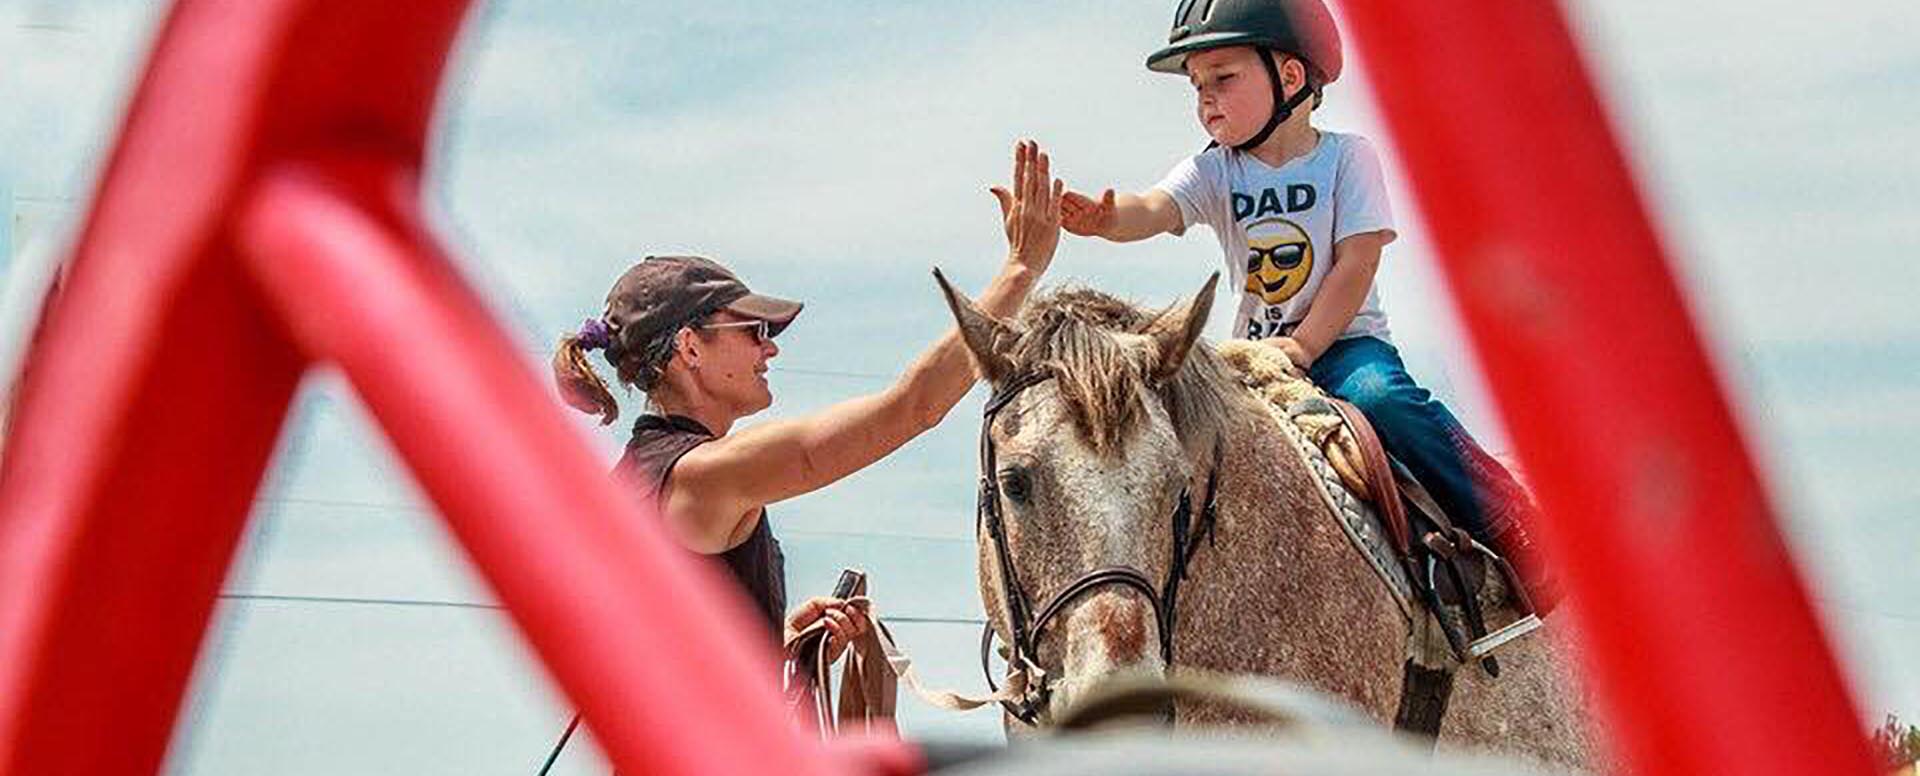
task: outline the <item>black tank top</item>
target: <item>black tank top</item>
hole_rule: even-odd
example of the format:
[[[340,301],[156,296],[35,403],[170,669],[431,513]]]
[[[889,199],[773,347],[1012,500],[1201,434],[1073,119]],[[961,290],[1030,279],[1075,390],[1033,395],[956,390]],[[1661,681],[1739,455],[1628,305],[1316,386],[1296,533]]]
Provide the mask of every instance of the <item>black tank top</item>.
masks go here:
[[[651,497],[658,492],[681,457],[694,448],[717,437],[700,423],[684,416],[646,414],[636,421],[632,437],[616,470],[634,478]],[[786,606],[783,553],[780,544],[771,532],[764,507],[750,536],[743,543],[716,556],[764,616],[776,641],[781,637]]]

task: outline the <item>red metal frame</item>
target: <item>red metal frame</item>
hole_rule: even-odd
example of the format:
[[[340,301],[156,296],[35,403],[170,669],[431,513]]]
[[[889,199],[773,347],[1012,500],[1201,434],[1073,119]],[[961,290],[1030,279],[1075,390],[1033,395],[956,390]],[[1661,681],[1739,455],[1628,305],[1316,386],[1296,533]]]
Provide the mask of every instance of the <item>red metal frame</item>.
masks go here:
[[[23,381],[0,475],[0,773],[146,774],[158,768],[217,593],[299,376],[316,361],[334,362],[347,374],[522,629],[623,771],[642,773],[913,771],[912,752],[872,740],[832,753],[789,726],[771,689],[773,659],[735,606],[701,617],[682,600],[724,601],[709,570],[686,561],[644,510],[616,491],[421,221],[417,178],[442,69],[467,0],[180,0],[160,36]],[[1447,261],[1463,311],[1553,524],[1553,554],[1565,559],[1615,734],[1638,773],[1870,773],[1870,758],[1844,687],[1557,8],[1544,0],[1356,0],[1349,11]]]
[[[1614,736],[1637,774],[1872,774],[1863,729],[1777,526],[1765,490],[1746,450],[1561,10],[1547,0],[1349,0],[1346,14],[1440,250],[1450,286],[1546,514],[1553,561],[1567,570],[1578,605],[1574,607]]]
[[[750,616],[662,534],[658,522],[618,491],[421,222],[417,179],[442,68],[467,0],[181,0],[162,30],[41,338],[33,347],[0,477],[0,773],[153,774],[161,761],[197,649],[295,385],[308,365],[325,360],[342,368],[531,643],[625,773],[825,773],[836,769],[825,748],[792,730],[774,691],[776,657],[753,636]],[[723,602],[710,617],[684,601]]]

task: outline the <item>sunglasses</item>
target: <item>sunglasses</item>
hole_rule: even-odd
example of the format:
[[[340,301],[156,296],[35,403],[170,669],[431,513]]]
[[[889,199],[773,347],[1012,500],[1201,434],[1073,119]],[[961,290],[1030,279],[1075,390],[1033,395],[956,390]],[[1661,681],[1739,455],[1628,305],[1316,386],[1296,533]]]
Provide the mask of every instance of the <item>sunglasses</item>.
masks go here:
[[[1275,268],[1281,270],[1290,270],[1300,265],[1306,254],[1301,244],[1282,244],[1270,248],[1250,247],[1248,259],[1248,273],[1259,271],[1263,261],[1272,263]]]
[[[764,320],[743,321],[700,325],[696,328],[703,330],[734,328],[748,328],[757,343],[764,343],[773,339],[773,331],[770,323]]]

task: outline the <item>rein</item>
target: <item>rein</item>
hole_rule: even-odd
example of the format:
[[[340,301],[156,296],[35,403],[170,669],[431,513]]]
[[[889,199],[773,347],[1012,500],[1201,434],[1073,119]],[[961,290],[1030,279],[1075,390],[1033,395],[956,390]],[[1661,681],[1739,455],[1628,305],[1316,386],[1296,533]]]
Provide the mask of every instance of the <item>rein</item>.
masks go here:
[[[1167,578],[1158,590],[1142,571],[1125,565],[1106,566],[1087,571],[1052,596],[1035,617],[1033,606],[1017,576],[1000,506],[996,451],[991,432],[996,416],[1024,390],[1052,378],[1044,373],[1028,373],[1001,386],[989,399],[985,407],[980,446],[981,470],[976,528],[984,527],[994,547],[995,557],[999,567],[1010,638],[1006,654],[1011,682],[1025,685],[1025,691],[1000,702],[1008,713],[1030,726],[1037,726],[1040,709],[1047,702],[1053,680],[1037,665],[1039,639],[1048,624],[1071,602],[1098,588],[1115,585],[1136,589],[1153,605],[1163,662],[1172,668],[1178,589],[1202,536],[1210,537],[1216,513],[1217,478],[1222,452],[1216,444],[1213,465],[1208,474],[1206,496],[1196,525],[1189,486],[1184,486],[1171,519],[1171,561]],[[994,632],[990,622],[983,626],[980,650],[982,666],[989,688],[999,695],[989,664]]]

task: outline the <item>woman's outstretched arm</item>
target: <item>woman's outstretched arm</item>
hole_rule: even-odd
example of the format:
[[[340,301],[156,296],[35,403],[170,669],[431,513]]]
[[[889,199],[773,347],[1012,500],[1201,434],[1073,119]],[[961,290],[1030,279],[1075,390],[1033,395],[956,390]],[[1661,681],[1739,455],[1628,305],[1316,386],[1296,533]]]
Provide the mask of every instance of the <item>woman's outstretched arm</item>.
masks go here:
[[[967,348],[954,328],[923,352],[891,386],[879,392],[845,401],[806,416],[753,425],[693,449],[674,468],[665,492],[665,515],[684,543],[698,551],[717,554],[745,540],[764,505],[819,489],[872,464],[941,421],[969,390],[976,378]],[[1015,145],[1012,189],[992,189],[1001,206],[1009,250],[1004,266],[976,302],[987,313],[1006,318],[1015,314],[1050,263],[1059,240],[1061,185],[1050,176],[1048,157],[1030,140]]]

